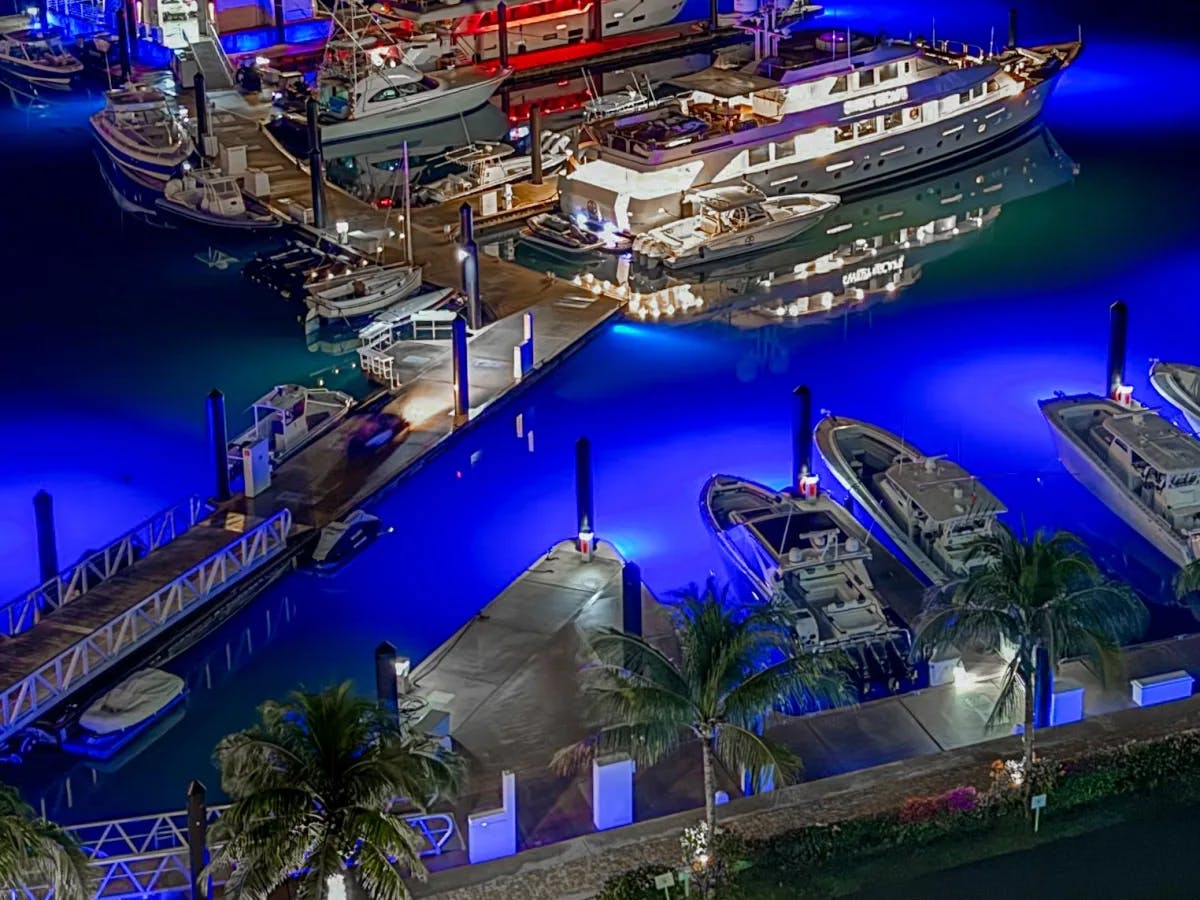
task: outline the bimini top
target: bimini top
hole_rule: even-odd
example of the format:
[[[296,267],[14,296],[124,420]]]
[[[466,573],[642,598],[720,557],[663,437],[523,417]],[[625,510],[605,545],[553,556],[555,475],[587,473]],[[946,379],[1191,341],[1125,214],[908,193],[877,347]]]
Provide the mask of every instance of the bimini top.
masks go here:
[[[721,212],[743,207],[751,204],[758,203],[766,199],[766,194],[750,185],[734,185],[730,186],[689,192],[686,199],[698,202],[711,209]]]
[[[925,457],[915,461],[909,458],[893,464],[886,472],[887,478],[911,498],[913,504],[922,510],[933,522],[944,523],[1003,513],[1007,509],[990,491],[956,462],[940,457]]]
[[[921,55],[918,47],[907,44],[885,42],[862,33],[842,30],[806,30],[793,32],[779,44],[775,54],[761,61],[757,67],[757,74],[776,83],[784,83],[807,79],[810,75],[805,70],[821,67],[828,75],[833,65],[846,71],[888,63]]]
[[[748,95],[761,90],[778,86],[778,82],[770,78],[733,69],[722,69],[711,67],[699,71],[670,79],[670,83],[691,90],[698,90],[716,97],[727,99]]]
[[[1200,441],[1177,428],[1160,415],[1148,411],[1111,415],[1104,422],[1105,429],[1157,471],[1166,475],[1183,474],[1200,471]]]

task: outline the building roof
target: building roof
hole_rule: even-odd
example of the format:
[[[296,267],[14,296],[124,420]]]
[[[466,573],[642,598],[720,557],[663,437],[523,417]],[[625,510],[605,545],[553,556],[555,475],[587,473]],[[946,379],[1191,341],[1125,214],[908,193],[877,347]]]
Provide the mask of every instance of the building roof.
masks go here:
[[[926,457],[916,461],[908,460],[894,464],[886,470],[886,476],[915,503],[934,522],[948,522],[970,516],[1005,512],[1005,506],[977,479],[952,460],[938,457]]]
[[[1146,411],[1108,416],[1103,426],[1115,437],[1119,439],[1150,466],[1163,474],[1177,474],[1200,470],[1200,441],[1176,427],[1157,413]]]

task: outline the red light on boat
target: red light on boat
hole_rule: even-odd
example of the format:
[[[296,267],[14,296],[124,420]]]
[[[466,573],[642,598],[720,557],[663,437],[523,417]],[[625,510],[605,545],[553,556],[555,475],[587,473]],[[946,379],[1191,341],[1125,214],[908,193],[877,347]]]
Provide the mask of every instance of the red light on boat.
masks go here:
[[[379,208],[389,208],[393,206],[393,199],[390,197],[382,197],[376,200],[376,206]]]

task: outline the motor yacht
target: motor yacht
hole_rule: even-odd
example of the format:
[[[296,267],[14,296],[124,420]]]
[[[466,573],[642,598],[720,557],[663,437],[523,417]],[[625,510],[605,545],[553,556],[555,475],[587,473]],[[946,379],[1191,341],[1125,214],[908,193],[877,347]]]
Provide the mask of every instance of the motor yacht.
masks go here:
[[[137,85],[106,92],[104,108],[90,117],[90,123],[99,142],[113,162],[134,176],[147,178],[162,185],[180,173],[182,166],[193,153],[194,148],[186,129],[161,92]]]
[[[1150,371],[1150,380],[1152,385],[1159,394],[1182,413],[1193,433],[1200,434],[1200,366],[1155,361]]]
[[[48,88],[58,90],[69,90],[76,86],[84,70],[84,64],[64,49],[61,32],[56,29],[21,29],[0,34],[0,71],[20,79],[35,88]]]

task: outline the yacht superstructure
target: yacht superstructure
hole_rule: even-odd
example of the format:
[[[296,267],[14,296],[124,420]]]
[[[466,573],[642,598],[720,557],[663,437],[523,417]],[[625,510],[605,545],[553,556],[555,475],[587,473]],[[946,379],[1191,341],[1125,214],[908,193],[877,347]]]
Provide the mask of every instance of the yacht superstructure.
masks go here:
[[[993,533],[998,516],[1007,509],[980,481],[955,462],[942,456],[926,456],[896,435],[869,423],[841,417],[825,416],[814,430],[814,443],[836,479],[872,520],[876,522],[930,582],[938,586],[966,576],[970,569],[987,561],[981,557],[970,558],[972,543]]]
[[[1062,464],[1079,481],[1176,564],[1181,566],[1200,558],[1200,440],[1178,428],[1156,412],[1129,399],[1127,403],[1088,393],[1040,401],[1039,406],[1047,421]]]
[[[675,80],[686,90],[651,110],[592,123],[587,127],[595,142],[584,150],[582,163],[560,183],[562,211],[636,234],[681,217],[685,192],[747,182],[769,195],[807,191],[842,193],[848,188],[971,151],[1030,122],[1038,115],[1060,72],[1074,60],[1083,45],[1075,42],[991,53],[964,45],[877,39],[851,32],[803,30],[781,39],[772,35],[773,54],[737,69],[715,67]]]

